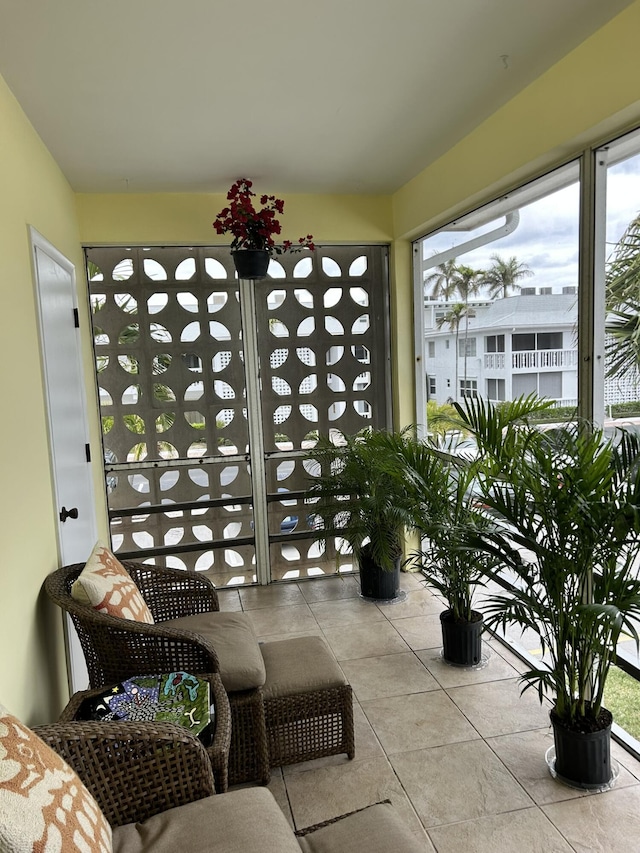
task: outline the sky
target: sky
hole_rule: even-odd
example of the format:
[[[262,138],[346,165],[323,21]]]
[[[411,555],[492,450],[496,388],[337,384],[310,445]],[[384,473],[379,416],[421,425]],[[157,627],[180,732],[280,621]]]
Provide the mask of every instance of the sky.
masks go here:
[[[578,282],[578,225],[579,189],[576,183],[520,208],[520,223],[512,234],[458,257],[458,262],[475,268],[486,269],[491,265],[491,255],[496,253],[506,260],[514,256],[529,267],[535,275],[521,280],[522,286],[553,287],[554,292],[560,292],[563,286],[576,286]],[[630,222],[640,211],[640,153],[607,169],[607,256]],[[441,232],[424,240],[424,257],[428,258],[435,253],[461,243],[502,223],[504,218],[500,217],[488,225],[471,232]]]

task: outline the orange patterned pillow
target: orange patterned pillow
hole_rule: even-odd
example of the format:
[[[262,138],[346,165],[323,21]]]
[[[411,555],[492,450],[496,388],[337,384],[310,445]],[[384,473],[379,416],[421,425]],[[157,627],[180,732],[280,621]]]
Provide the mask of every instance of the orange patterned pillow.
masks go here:
[[[119,561],[105,545],[97,542],[84,568],[72,587],[71,593],[74,598],[84,604],[88,604],[98,611],[117,617],[140,622],[153,623],[154,619],[135,582]]]
[[[5,853],[46,853],[50,851],[83,851],[87,853],[110,853],[112,846],[111,828],[94,799],[72,768],[45,743],[0,705],[0,849]]]

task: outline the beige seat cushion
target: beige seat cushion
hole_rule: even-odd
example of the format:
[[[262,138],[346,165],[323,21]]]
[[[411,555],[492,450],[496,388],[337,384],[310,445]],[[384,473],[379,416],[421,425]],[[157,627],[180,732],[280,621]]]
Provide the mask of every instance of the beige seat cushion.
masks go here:
[[[347,684],[346,678],[325,641],[319,636],[310,636],[263,643],[261,647],[267,675],[263,693],[265,700],[342,686]]]
[[[180,850],[186,853],[224,853],[301,853],[292,829],[268,789],[255,787],[239,790],[206,798],[159,814],[140,824],[128,824],[113,830],[113,853],[175,853]]]
[[[186,629],[195,632],[208,640],[216,650],[220,664],[220,675],[225,689],[230,692],[254,689],[263,685],[266,677],[265,667],[259,644],[251,622],[247,614],[231,612],[214,612],[183,617],[161,623],[164,626]]]
[[[338,853],[345,850],[351,853],[424,853],[433,849],[426,838],[422,840],[407,827],[391,804],[381,803],[372,806],[321,828],[298,839],[303,853]]]

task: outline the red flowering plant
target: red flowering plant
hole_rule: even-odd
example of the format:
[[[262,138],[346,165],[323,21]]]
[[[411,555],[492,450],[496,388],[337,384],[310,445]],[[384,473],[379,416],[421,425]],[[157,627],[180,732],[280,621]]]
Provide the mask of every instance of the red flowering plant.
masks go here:
[[[296,244],[286,240],[277,245],[273,236],[281,233],[281,224],[275,214],[282,215],[284,208],[284,201],[272,195],[262,195],[260,199],[261,209],[256,211],[252,198],[257,195],[252,190],[252,181],[242,177],[233,184],[227,194],[227,198],[230,204],[219,213],[212,224],[218,234],[230,233],[234,236],[231,245],[231,251],[246,249],[267,251],[271,255],[307,248],[311,250],[315,248],[312,235],[299,238]]]

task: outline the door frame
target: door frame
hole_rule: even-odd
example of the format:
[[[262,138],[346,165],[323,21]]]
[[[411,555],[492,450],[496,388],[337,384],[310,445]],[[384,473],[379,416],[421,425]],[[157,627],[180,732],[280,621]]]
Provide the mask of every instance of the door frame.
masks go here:
[[[94,484],[91,462],[87,402],[79,325],[75,265],[32,226],[28,226],[38,326],[50,455],[50,472],[56,518],[56,535],[59,561],[64,565],[86,559],[96,541],[97,529]],[[83,522],[82,526],[68,525],[60,519],[59,512],[65,500],[62,489],[62,481],[65,470],[65,462],[58,451],[56,435],[62,427],[53,401],[57,384],[61,377],[61,371],[51,369],[59,355],[55,352],[55,341],[60,334],[68,335],[70,331],[75,333],[65,343],[72,341],[73,352],[65,362],[64,373],[67,394],[69,380],[74,381],[77,407],[74,416],[79,419],[78,431],[83,440],[84,447],[79,448],[79,455],[84,452],[87,464],[74,467],[73,475],[74,485],[78,487],[78,475],[83,478],[78,490],[86,498],[82,510]],[[39,269],[38,251],[47,256],[69,276],[69,286],[65,288],[63,314],[69,308],[69,323],[63,328],[59,326],[58,315],[54,316]],[[68,678],[70,691],[74,692],[87,686],[88,678],[84,656],[76,633],[70,619],[65,615],[63,625]]]

